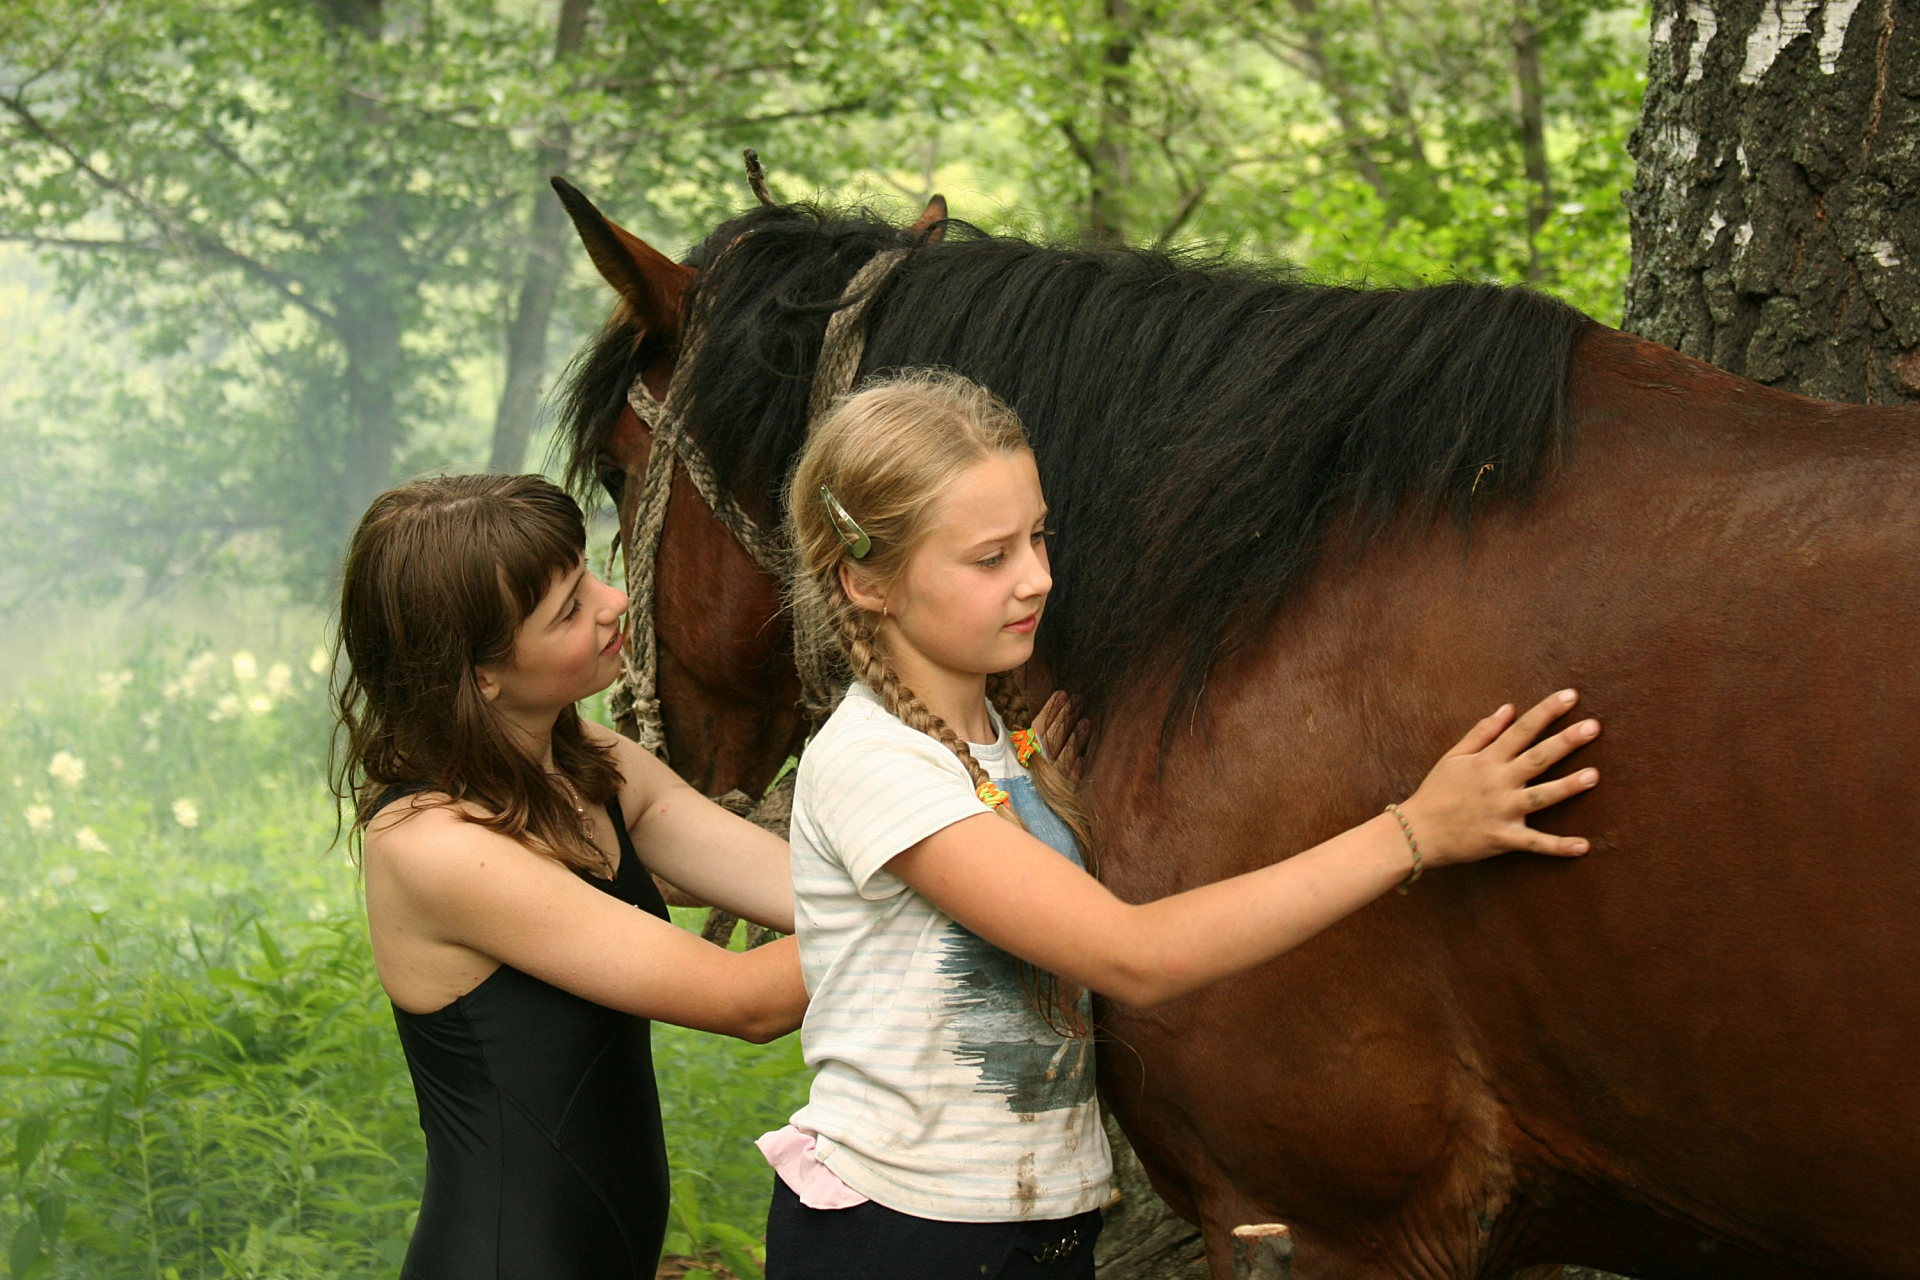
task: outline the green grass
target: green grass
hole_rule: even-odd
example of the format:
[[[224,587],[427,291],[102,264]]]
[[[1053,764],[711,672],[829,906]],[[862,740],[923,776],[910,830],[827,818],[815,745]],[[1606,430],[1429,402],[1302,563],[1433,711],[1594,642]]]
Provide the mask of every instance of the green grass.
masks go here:
[[[394,1276],[417,1208],[424,1153],[404,1061],[369,956],[355,871],[338,846],[322,775],[327,712],[310,652],[240,653],[154,640],[122,668],[68,673],[31,685],[0,711],[0,1230],[8,1276],[96,1280]],[[755,1277],[770,1175],[750,1139],[779,1124],[804,1097],[807,1079],[795,1037],[760,1047],[660,1026],[654,1042],[676,1194],[667,1249]]]

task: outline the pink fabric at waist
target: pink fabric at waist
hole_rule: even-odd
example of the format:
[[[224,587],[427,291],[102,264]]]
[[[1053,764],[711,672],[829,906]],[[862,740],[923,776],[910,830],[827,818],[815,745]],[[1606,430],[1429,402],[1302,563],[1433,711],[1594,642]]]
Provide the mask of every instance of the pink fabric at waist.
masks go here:
[[[822,1210],[850,1208],[868,1202],[869,1198],[852,1189],[815,1156],[815,1136],[790,1125],[763,1135],[755,1144],[780,1178],[805,1206]]]

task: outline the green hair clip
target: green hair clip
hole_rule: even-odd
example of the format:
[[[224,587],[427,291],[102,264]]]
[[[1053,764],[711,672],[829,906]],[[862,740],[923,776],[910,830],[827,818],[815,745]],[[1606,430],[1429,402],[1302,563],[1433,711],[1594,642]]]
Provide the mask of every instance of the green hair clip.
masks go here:
[[[834,496],[828,486],[822,485],[820,489],[821,500],[830,520],[845,543],[854,559],[858,560],[866,557],[871,551],[871,539]]]

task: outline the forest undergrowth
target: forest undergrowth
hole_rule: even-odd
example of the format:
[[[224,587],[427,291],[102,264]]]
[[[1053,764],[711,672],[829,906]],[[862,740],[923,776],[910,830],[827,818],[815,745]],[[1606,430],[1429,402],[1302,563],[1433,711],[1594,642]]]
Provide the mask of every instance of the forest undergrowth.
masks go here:
[[[368,951],[358,885],[325,788],[325,654],[259,652],[155,640],[122,667],[45,677],[0,707],[0,1202],[7,1274],[17,1280],[299,1280],[396,1275],[416,1213],[425,1155],[403,1057]],[[668,1247],[674,1274],[757,1276],[769,1174],[751,1139],[782,1123],[806,1093],[797,1035],[760,1047],[671,1027],[655,1027],[654,1045],[675,1188]],[[675,912],[696,929],[704,912]]]

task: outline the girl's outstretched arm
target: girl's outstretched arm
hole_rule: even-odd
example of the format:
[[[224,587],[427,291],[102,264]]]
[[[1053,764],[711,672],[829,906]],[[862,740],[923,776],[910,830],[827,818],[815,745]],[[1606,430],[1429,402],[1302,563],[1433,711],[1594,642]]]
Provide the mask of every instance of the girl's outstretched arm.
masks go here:
[[[1288,951],[1406,879],[1412,868],[1409,847],[1394,816],[1383,815],[1277,864],[1150,903],[1125,904],[1074,864],[1000,817],[985,813],[948,826],[891,859],[888,869],[967,928],[1024,960],[1128,1005],[1150,1005],[1180,996]],[[1592,788],[1599,778],[1591,768],[1536,786],[1530,780],[1599,734],[1598,722],[1585,720],[1537,744],[1536,735],[1578,701],[1573,691],[1562,691],[1516,719],[1508,706],[1479,723],[1437,764],[1413,796],[1400,806],[1417,836],[1427,868],[1477,860],[1510,850],[1577,857],[1589,849],[1584,839],[1551,835],[1526,826],[1526,816]]]
[[[365,853],[369,909],[382,981],[398,1006],[422,1013],[443,1007],[501,962],[599,1005],[648,1018],[763,1043],[799,1026],[807,1003],[795,942],[789,938],[742,954],[723,949],[592,886],[563,865],[440,807],[404,814],[398,805],[371,823]],[[449,985],[447,974],[467,974]]]

